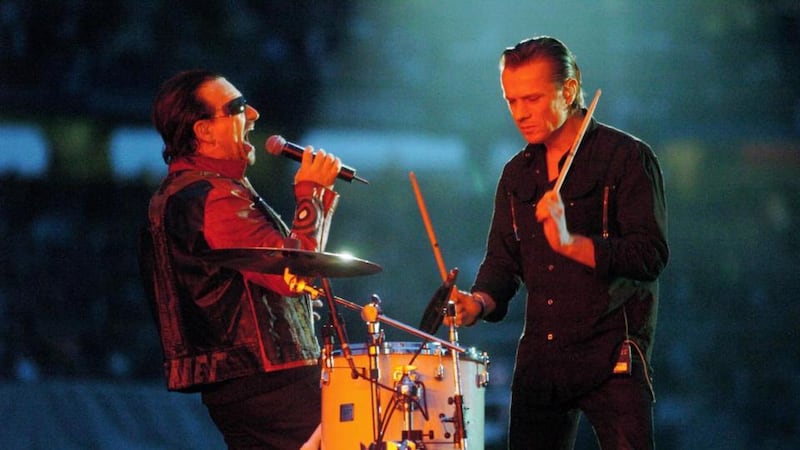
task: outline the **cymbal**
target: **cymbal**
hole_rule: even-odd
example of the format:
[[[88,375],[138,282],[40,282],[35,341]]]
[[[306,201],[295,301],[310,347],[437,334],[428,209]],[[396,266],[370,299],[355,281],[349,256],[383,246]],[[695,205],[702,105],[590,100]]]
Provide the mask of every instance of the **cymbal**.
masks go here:
[[[214,249],[203,254],[202,259],[232,269],[272,274],[282,274],[287,267],[293,275],[304,277],[315,277],[336,278],[369,275],[381,272],[382,268],[374,263],[347,255],[287,248],[247,247],[241,248]]]
[[[433,295],[428,304],[423,314],[419,327],[419,329],[429,334],[435,334],[441,325],[446,314],[446,307],[449,299],[450,293],[455,283],[456,278],[458,274],[458,269],[454,268],[449,273],[446,279]]]

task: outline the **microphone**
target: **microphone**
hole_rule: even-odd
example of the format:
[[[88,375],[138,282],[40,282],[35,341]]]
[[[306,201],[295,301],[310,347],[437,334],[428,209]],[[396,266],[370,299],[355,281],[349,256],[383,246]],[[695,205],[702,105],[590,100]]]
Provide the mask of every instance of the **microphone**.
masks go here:
[[[283,156],[298,162],[302,161],[302,156],[304,148],[296,144],[286,141],[281,135],[274,135],[269,137],[265,144],[267,152],[276,156]],[[345,181],[350,182],[354,179],[368,185],[368,180],[356,176],[356,170],[343,164],[337,177]]]

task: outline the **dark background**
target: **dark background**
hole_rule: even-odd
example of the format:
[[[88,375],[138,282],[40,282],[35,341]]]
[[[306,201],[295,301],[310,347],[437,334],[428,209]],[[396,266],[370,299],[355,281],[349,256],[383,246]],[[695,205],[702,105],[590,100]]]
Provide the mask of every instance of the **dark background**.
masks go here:
[[[159,343],[139,283],[133,242],[159,173],[159,142],[148,139],[119,156],[120,129],[149,131],[149,108],[159,84],[179,69],[204,67],[224,73],[261,112],[255,143],[274,133],[341,153],[371,184],[336,186],[343,195],[327,250],[348,251],[383,266],[381,275],[332,280],[337,294],[361,305],[378,293],[389,316],[414,326],[441,280],[407,175],[416,170],[446,264],[461,268],[458,285],[468,288],[482,255],[495,181],[502,165],[521,145],[500,95],[496,60],[502,48],[539,33],[562,38],[579,58],[588,99],[598,87],[604,90],[595,117],[649,141],[659,156],[667,184],[672,258],[662,278],[662,300],[654,355],[657,444],[660,449],[789,449],[800,445],[800,361],[798,357],[800,173],[800,5],[786,1],[567,1],[553,7],[501,2],[231,1],[66,1],[56,2],[1,0],[0,5],[0,133],[0,244],[0,418],[0,448],[36,448],[55,440],[64,448],[218,448],[220,441],[196,397],[167,393],[161,376]],[[461,343],[490,353],[492,383],[486,391],[486,448],[503,448],[509,376],[523,311],[518,301],[505,322],[460,330]],[[292,214],[288,185],[295,166],[261,154],[250,176],[258,190],[288,218]],[[31,147],[14,145],[19,128],[36,131],[45,159],[34,171],[18,170],[36,157]],[[364,342],[365,331],[357,314],[344,313],[352,342]],[[156,161],[139,172],[119,172],[126,157]],[[389,341],[417,341],[403,332],[385,327]],[[352,149],[333,146],[341,129]],[[578,448],[594,448],[584,428]],[[452,155],[452,165],[435,162],[439,155]],[[363,150],[369,142],[392,142]]]

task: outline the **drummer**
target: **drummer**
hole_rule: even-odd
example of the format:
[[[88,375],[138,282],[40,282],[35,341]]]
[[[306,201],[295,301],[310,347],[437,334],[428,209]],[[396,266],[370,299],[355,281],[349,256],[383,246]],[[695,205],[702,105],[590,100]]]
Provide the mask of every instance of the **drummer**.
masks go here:
[[[458,322],[469,326],[480,320],[497,323],[507,315],[510,301],[524,285],[527,291],[524,333],[519,340],[512,383],[508,449],[548,448],[572,449],[582,414],[590,422],[601,448],[653,449],[652,401],[654,397],[649,370],[658,304],[658,278],[668,262],[667,219],[662,172],[655,154],[647,144],[633,136],[595,120],[584,106],[580,73],[574,54],[560,40],[545,35],[523,40],[502,52],[500,63],[502,92],[512,118],[528,145],[507,162],[498,183],[485,254],[470,292],[461,291],[456,295]],[[569,152],[575,152],[573,168],[567,174]],[[572,148],[580,139],[582,128],[586,133],[582,146]]]
[[[310,299],[292,293],[281,275],[238,271],[204,263],[201,254],[212,249],[247,247],[282,247],[287,237],[305,250],[324,251],[329,226],[339,196],[332,188],[341,166],[339,159],[320,149],[313,158],[312,147],[306,147],[294,179],[295,213],[291,228],[262,200],[245,177],[246,168],[255,162],[255,149],[248,139],[260,112],[247,103],[242,93],[222,75],[200,69],[178,73],[164,83],[153,102],[152,120],[164,143],[162,155],[169,172],[151,199],[147,229],[140,238],[140,263],[161,339],[167,389],[180,392],[200,392],[209,413],[230,448],[299,448],[320,424],[321,398],[318,367],[319,347],[314,332]]]

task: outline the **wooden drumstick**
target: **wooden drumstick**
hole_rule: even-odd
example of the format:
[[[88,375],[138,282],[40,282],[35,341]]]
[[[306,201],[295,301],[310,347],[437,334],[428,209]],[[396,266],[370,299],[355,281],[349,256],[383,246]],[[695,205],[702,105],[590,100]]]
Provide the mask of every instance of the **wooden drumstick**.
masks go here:
[[[440,273],[443,282],[447,281],[447,273],[438,242],[435,236],[425,204],[415,176],[414,172],[410,172],[409,175],[420,210],[421,214],[433,251]]]
[[[555,192],[560,192],[561,187],[570,168],[575,155],[591,120],[602,90],[598,89],[589,107],[581,125],[579,132],[576,136],[566,160],[556,182],[554,189]]]
[[[455,391],[454,400],[456,408],[455,416],[456,430],[454,437],[455,448],[467,450],[466,432],[463,411],[459,356],[457,352],[452,352],[452,357],[454,369],[454,379]],[[434,255],[438,265],[443,282],[446,283],[448,276],[438,243],[436,238],[415,175],[412,170],[409,175],[417,200],[421,213],[433,250]],[[454,320],[450,326],[450,339],[452,344],[457,345],[458,337]],[[453,300],[449,300],[448,304],[452,306],[451,311],[455,311]],[[457,288],[453,284],[450,294]]]

